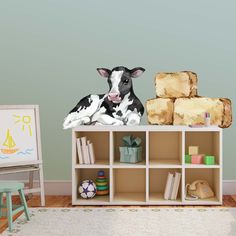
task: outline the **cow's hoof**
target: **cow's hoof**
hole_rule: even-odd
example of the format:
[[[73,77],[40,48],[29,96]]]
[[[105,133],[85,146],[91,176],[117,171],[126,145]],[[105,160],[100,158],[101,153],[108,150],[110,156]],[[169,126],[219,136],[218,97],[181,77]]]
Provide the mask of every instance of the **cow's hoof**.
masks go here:
[[[119,120],[115,121],[112,125],[116,126],[120,126],[124,125],[124,122]]]
[[[88,117],[84,117],[80,119],[81,124],[90,124],[90,118]]]
[[[133,119],[131,120],[130,120],[125,124],[129,126],[135,125],[138,125],[139,123],[137,120]]]

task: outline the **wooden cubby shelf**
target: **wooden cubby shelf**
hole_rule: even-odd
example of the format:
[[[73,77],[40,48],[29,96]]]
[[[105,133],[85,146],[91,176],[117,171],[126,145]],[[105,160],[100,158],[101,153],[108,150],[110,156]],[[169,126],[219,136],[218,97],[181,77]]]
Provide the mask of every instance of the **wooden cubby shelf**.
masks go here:
[[[222,129],[214,126],[199,128],[193,128],[185,126],[169,126],[141,125],[139,126],[78,126],[72,130],[72,204],[75,205],[222,205]],[[96,196],[91,199],[82,199],[78,193],[78,187],[81,181],[87,179],[91,179],[95,181],[98,170],[104,170],[109,182],[109,195],[103,196]],[[119,147],[122,146],[122,138],[128,135],[132,135],[142,139],[142,161],[135,164],[120,162],[120,156]],[[206,180],[216,195],[212,199],[190,200],[185,199],[185,185],[196,180]],[[77,138],[85,136],[93,143],[95,155],[95,164],[79,164],[76,142]],[[200,154],[215,155],[215,165],[195,164],[185,164],[185,154],[188,154],[188,146],[198,146]],[[164,200],[164,193],[168,172],[181,172],[181,180],[176,200]]]
[[[132,135],[132,136],[141,138],[142,142],[141,144],[142,150],[142,159],[143,161],[136,164],[134,165],[141,167],[139,168],[145,167],[146,163],[146,133],[145,131],[141,132],[131,131],[132,132],[126,131],[116,131],[118,132],[113,132],[113,154],[112,163],[114,166],[115,167],[120,167],[122,168],[126,166],[130,166],[130,164],[127,165],[127,163],[121,163],[120,160],[120,156],[119,147],[122,146],[122,139],[125,135],[126,136]]]
[[[182,194],[182,190],[181,192],[182,187],[182,183],[180,183],[180,185],[176,200],[165,200],[164,197],[164,193],[166,181],[168,173],[169,172],[173,173],[174,172],[180,172],[182,175],[182,169],[180,168],[177,169],[173,168],[163,168],[159,169],[153,168],[149,170],[149,202],[155,204],[155,203],[167,205],[169,204],[173,205],[177,205],[181,204]]]
[[[134,202],[138,203],[141,202],[145,203],[146,201],[146,169],[144,168],[140,169],[132,168],[133,169],[125,168],[120,169],[122,168],[116,169],[117,168],[113,169],[113,190],[112,194],[113,196],[113,201],[122,204],[131,204]]]
[[[80,182],[86,179],[90,179],[94,181],[95,182],[96,177],[97,173],[100,169],[101,168],[95,169],[97,168],[91,168],[87,167],[89,168],[76,168],[75,171],[74,182],[76,187],[72,190],[74,195],[73,202],[74,205],[96,205],[101,204],[105,205],[109,203],[110,199],[109,200],[110,196],[109,195],[101,196],[97,196],[91,199],[84,199],[79,196],[78,189]],[[103,169],[108,180],[110,180],[109,176],[110,176],[109,172],[109,168],[103,168]]]
[[[178,166],[180,167],[182,163],[182,132],[166,132],[154,131],[156,132],[151,131],[150,133],[149,131],[149,163],[150,167],[156,167],[163,168],[173,166],[173,167]]]

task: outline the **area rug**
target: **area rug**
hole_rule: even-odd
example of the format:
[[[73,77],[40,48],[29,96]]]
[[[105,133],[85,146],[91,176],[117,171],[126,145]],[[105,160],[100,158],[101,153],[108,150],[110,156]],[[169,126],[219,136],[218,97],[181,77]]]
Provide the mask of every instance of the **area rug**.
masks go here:
[[[236,235],[236,208],[30,208],[31,221],[27,222],[23,214],[14,222],[15,230],[11,233],[7,230],[3,232],[3,236],[88,236],[117,236],[121,235],[140,236],[146,235],[161,236],[176,236],[180,235],[193,236],[197,235],[206,236],[218,236]]]

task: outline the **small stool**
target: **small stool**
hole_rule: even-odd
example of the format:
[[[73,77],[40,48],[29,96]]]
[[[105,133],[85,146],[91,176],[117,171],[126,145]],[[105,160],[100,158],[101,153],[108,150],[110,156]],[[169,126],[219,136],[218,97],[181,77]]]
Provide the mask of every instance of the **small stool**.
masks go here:
[[[5,207],[7,207],[7,214],[9,231],[11,232],[13,228],[13,215],[23,210],[24,210],[26,218],[29,222],[29,214],[28,210],[27,205],[23,191],[24,185],[23,183],[15,182],[0,182],[0,217],[3,216],[2,212],[2,208]],[[12,193],[18,191],[20,196],[21,201],[21,205],[12,205]],[[6,195],[6,205],[3,205],[3,196],[4,192]]]

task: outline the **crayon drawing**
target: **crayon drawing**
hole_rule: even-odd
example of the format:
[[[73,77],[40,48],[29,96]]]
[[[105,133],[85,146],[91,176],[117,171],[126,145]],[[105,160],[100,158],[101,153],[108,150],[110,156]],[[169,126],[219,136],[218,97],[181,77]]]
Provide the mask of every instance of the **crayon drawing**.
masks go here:
[[[0,168],[1,164],[12,163],[17,162],[15,163],[33,161],[38,159],[37,150],[37,142],[36,131],[35,116],[34,109],[7,109],[3,110],[0,110]]]
[[[32,130],[30,124],[31,126],[31,116],[22,116],[22,117],[18,115],[12,115],[16,118],[18,119],[15,121],[15,124],[20,123],[22,123],[21,129],[23,130],[21,131],[25,131],[25,127],[27,127],[29,132],[29,135],[32,136]]]
[[[6,138],[6,139],[3,144],[3,146],[7,147],[3,149],[1,149],[1,152],[4,154],[12,154],[18,151],[19,149],[14,147],[16,146],[16,145],[13,139],[13,138],[10,133],[10,129],[7,129]]]

